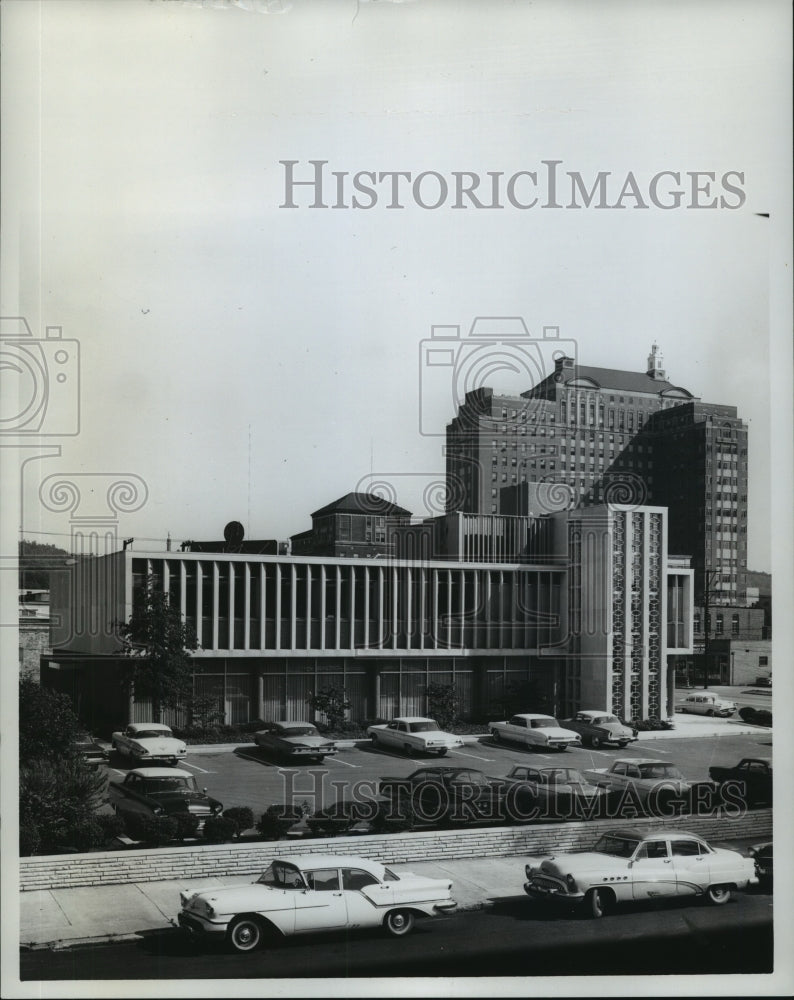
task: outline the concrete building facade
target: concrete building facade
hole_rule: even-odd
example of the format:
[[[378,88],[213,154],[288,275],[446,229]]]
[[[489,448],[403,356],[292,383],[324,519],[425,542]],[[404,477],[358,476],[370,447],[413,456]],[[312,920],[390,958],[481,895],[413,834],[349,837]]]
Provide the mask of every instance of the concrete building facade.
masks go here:
[[[195,694],[212,696],[228,723],[306,717],[308,694],[335,683],[345,688],[355,720],[425,713],[428,683],[454,683],[465,715],[480,718],[495,717],[511,689],[531,682],[538,703],[523,706],[566,714],[582,707],[608,707],[627,719],[660,716],[672,711],[672,679],[667,669],[669,656],[692,651],[692,572],[683,561],[668,558],[665,509],[597,508],[556,514],[513,532],[523,551],[496,546],[504,531],[504,518],[466,519],[446,534],[466,551],[434,551],[429,557],[372,559],[195,552],[118,552],[74,567],[74,576],[60,581],[52,594],[59,624],[53,631],[53,654],[42,663],[42,682],[70,693],[83,719],[100,733],[130,719],[145,722],[152,708],[145,700],[125,695],[118,684],[119,646],[113,623],[129,619],[136,591],[150,578],[198,635],[199,647],[193,655]],[[476,537],[482,550],[479,561],[468,555]],[[188,716],[181,710],[170,720],[183,725]],[[525,542],[536,538],[539,552]]]

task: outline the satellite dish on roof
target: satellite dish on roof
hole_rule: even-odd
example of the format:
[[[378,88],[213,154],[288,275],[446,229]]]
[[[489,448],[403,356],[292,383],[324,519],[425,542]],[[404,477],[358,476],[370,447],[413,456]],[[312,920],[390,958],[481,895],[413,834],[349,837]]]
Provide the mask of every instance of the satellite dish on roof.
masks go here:
[[[224,527],[224,537],[228,547],[238,546],[242,543],[244,536],[244,526],[238,521],[231,521]]]

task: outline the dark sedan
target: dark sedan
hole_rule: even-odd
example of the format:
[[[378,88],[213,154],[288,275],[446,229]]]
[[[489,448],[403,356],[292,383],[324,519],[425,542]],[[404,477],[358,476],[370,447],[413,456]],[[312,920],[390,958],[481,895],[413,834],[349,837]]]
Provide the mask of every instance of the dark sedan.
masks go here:
[[[74,741],[74,747],[83,760],[92,767],[97,768],[101,765],[107,763],[109,759],[109,751],[95,740],[95,738],[88,732],[78,733]]]
[[[536,767],[524,765],[515,765],[505,779],[510,791],[508,797],[518,819],[556,820],[596,818],[605,814],[608,791],[590,782],[577,769],[565,767]]]
[[[303,721],[279,721],[271,724],[266,728],[255,733],[254,740],[257,746],[285,760],[292,762],[305,761],[311,763],[321,762],[323,758],[337,753],[337,747],[333,741],[321,735],[313,724]]]
[[[199,789],[194,776],[190,772],[177,768],[153,767],[132,769],[121,782],[111,782],[109,786],[109,800],[115,811],[124,818],[143,816],[172,816],[179,813],[189,813],[197,818],[199,831],[208,817],[220,814],[223,808],[222,803],[208,796],[206,789]]]
[[[506,822],[509,818],[506,807],[505,785],[502,780],[491,777],[476,769],[451,767],[425,767],[417,770],[405,778],[385,777],[380,780],[379,791],[382,796],[400,802],[409,802],[414,813],[420,821],[443,824],[474,822]]]

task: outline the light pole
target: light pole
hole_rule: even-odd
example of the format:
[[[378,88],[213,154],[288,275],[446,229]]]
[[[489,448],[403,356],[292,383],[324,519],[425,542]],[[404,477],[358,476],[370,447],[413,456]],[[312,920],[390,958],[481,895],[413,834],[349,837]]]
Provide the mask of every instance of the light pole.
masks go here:
[[[704,573],[704,592],[703,596],[704,606],[704,674],[703,685],[704,689],[708,688],[708,670],[709,644],[711,623],[710,616],[710,609],[711,607],[710,598],[712,591],[711,587],[716,571],[707,569]]]

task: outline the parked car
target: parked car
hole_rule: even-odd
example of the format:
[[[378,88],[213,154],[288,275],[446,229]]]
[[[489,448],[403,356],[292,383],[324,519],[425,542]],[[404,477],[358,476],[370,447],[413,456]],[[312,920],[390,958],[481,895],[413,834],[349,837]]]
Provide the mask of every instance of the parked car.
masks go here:
[[[743,706],[739,711],[740,718],[745,722],[751,725],[767,727],[772,727],[772,712],[767,709],[757,709],[751,706]]]
[[[728,766],[713,765],[709,769],[709,777],[721,787],[730,782],[739,783],[741,797],[748,805],[773,804],[773,770],[771,758],[762,757],[747,757],[741,759],[736,765]]]
[[[97,768],[101,765],[108,762],[109,756],[109,752],[103,745],[99,744],[93,736],[87,732],[79,732],[74,741],[75,748],[86,763],[95,768]]]
[[[720,905],[729,901],[733,890],[740,890],[758,882],[753,859],[730,850],[712,847],[700,837],[690,833],[670,830],[644,832],[631,829],[620,829],[601,836],[592,851],[553,854],[533,860],[525,866],[525,892],[534,899],[558,905],[579,906],[590,916],[601,917],[617,904],[632,901],[678,896],[706,897],[711,904]]]
[[[321,735],[313,724],[303,721],[276,721],[267,728],[256,732],[253,737],[256,745],[284,759],[295,761],[320,762],[327,756],[332,756],[338,752],[336,745],[333,741]]]
[[[612,792],[611,807],[619,816],[623,807],[640,807],[651,813],[671,814],[671,810],[682,811],[689,806],[694,783],[686,780],[675,764],[657,759],[639,758],[616,758],[608,768],[584,769],[582,773],[587,780]]]
[[[709,716],[728,717],[736,712],[737,708],[735,702],[725,699],[713,692],[704,691],[687,695],[675,708],[682,713],[699,714]]]
[[[442,731],[435,720],[423,717],[398,717],[386,724],[372,725],[367,728],[367,734],[372,740],[374,746],[401,750],[409,754],[434,754],[440,757],[445,755],[449,749],[464,747],[464,741],[458,736]]]
[[[765,676],[760,676],[755,679],[754,686],[758,687],[771,688],[772,686],[772,682],[771,677]]]
[[[460,823],[476,821],[497,822],[506,820],[505,799],[506,786],[504,781],[486,775],[478,769],[437,766],[418,769],[405,778],[384,777],[379,780],[379,795],[402,804],[409,804],[418,820],[428,823]]]
[[[570,746],[581,746],[582,739],[579,733],[564,728],[551,716],[540,714],[516,714],[506,721],[494,722],[489,723],[489,732],[495,742],[507,742],[520,744],[526,746],[564,751]]]
[[[593,818],[600,816],[608,797],[608,791],[589,781],[577,769],[564,767],[538,767],[515,764],[504,780],[508,789],[507,799],[519,819],[553,819],[551,820]]]
[[[599,710],[588,710],[578,711],[574,717],[563,721],[561,725],[579,734],[585,744],[595,749],[601,746],[617,746],[622,749],[632,742],[637,741],[638,737],[635,730],[621,722],[616,716]]]
[[[254,952],[268,937],[381,926],[392,936],[402,937],[411,931],[417,918],[436,916],[453,911],[457,904],[451,897],[452,882],[445,879],[428,878],[408,873],[398,875],[377,861],[352,856],[309,854],[274,858],[257,881],[250,884],[180,892],[179,926],[192,937],[223,939],[237,952]]]
[[[767,888],[771,888],[773,884],[773,843],[770,841],[757,844],[750,848],[750,855],[754,862],[756,875],[761,886]]]
[[[336,802],[325,808],[318,810],[306,818],[306,825],[313,835],[324,836],[367,834],[378,832],[376,822],[379,815],[379,804],[373,800],[361,801],[345,799]]]
[[[111,742],[113,749],[136,762],[146,764],[159,761],[173,765],[179,760],[185,758],[187,751],[186,744],[175,737],[169,726],[157,723],[146,722],[144,723],[131,723],[122,731],[112,733]]]
[[[180,812],[188,812],[198,817],[198,829],[202,830],[205,820],[210,816],[219,815],[223,808],[222,802],[208,796],[206,789],[199,789],[195,777],[191,772],[177,768],[137,768],[128,772],[122,781],[110,782],[108,788],[110,804],[123,819],[133,814],[154,816],[173,815]]]

